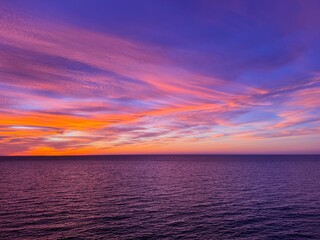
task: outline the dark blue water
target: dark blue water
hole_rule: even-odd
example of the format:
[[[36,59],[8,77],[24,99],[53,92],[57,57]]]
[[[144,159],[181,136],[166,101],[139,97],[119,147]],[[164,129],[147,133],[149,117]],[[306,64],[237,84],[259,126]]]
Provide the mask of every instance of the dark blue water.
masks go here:
[[[0,158],[0,239],[161,239],[320,239],[320,156],[113,156],[108,157],[34,158]]]

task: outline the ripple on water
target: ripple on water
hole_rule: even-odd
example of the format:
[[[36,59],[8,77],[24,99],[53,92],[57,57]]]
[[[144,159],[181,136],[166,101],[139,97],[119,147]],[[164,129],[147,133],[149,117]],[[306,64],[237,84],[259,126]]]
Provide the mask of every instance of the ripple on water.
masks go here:
[[[320,239],[320,158],[316,156],[245,156],[119,156],[117,157],[85,157],[81,159],[77,157],[54,159],[0,159],[0,239],[156,239]]]

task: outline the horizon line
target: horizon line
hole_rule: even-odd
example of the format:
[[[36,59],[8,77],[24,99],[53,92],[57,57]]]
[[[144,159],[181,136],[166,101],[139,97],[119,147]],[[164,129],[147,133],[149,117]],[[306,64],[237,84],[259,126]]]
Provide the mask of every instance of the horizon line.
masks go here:
[[[119,156],[172,156],[170,155],[177,156],[307,156],[305,155],[311,156],[315,156],[320,155],[320,153],[256,153],[258,154],[250,153],[235,153],[229,154],[223,153],[219,154],[213,153],[158,153],[160,154],[154,153],[148,154],[96,154],[74,155],[0,155],[0,158],[14,158],[19,157],[17,158],[26,157],[38,157],[36,158],[43,157],[98,157]]]

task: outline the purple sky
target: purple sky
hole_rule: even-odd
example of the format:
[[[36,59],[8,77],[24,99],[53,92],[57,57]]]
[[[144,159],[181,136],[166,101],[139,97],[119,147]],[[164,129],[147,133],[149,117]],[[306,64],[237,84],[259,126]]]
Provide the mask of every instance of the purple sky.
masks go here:
[[[320,153],[320,1],[314,0],[241,1],[163,0],[57,0],[53,1],[33,0],[1,0],[0,5],[0,150],[2,155],[23,155],[159,153]]]

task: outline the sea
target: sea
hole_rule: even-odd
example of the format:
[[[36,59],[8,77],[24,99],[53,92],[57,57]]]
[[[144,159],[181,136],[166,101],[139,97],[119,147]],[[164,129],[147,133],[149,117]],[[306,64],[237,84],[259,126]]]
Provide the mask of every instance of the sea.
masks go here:
[[[320,155],[242,155],[238,156],[210,155],[120,155],[114,156],[32,157],[0,157],[0,240],[29,239],[157,239],[242,239],[320,239]]]

